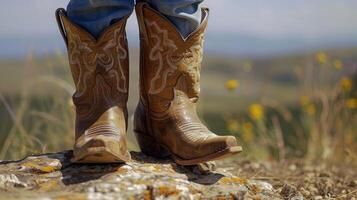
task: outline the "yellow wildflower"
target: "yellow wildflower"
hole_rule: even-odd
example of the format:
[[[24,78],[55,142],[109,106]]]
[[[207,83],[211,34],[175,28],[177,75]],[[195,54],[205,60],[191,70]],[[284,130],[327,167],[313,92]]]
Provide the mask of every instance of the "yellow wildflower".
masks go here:
[[[351,79],[347,77],[343,77],[340,81],[340,84],[343,90],[343,91],[347,92],[351,91],[352,87],[352,81]]]
[[[304,107],[305,106],[307,106],[310,102],[310,100],[308,96],[301,96],[300,99],[300,105]]]
[[[357,99],[355,98],[350,98],[346,100],[345,105],[347,108],[352,109],[356,109],[357,107]]]
[[[233,79],[229,80],[225,83],[225,88],[230,91],[236,89],[238,86],[239,88],[239,82],[237,80]]]
[[[314,104],[310,104],[308,105],[307,105],[305,109],[308,114],[310,115],[314,115],[316,112],[316,108]]]
[[[340,70],[343,66],[343,65],[342,61],[337,59],[337,60],[334,61],[334,66],[336,70]]]
[[[249,142],[253,141],[254,137],[253,130],[252,132],[253,128],[253,125],[249,122],[244,122],[242,126],[243,132],[242,136],[244,141]]]
[[[238,121],[234,120],[235,119],[231,119],[227,121],[227,128],[229,132],[234,133],[238,131],[239,129],[239,125]]]
[[[250,131],[252,131],[253,127],[252,123],[248,122],[244,122],[246,123],[243,123],[243,130]]]
[[[249,112],[252,119],[258,120],[262,119],[264,115],[264,111],[262,106],[259,104],[252,104],[249,109]]]
[[[326,63],[327,61],[327,56],[324,52],[320,52],[316,54],[316,60],[320,65],[321,63],[321,65]]]

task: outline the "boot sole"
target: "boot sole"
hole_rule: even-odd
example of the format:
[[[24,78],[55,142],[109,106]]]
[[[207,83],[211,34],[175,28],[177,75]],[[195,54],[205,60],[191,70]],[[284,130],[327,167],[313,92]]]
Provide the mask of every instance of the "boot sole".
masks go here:
[[[194,165],[211,161],[223,159],[227,157],[232,156],[239,153],[243,151],[243,148],[240,146],[236,146],[228,148],[202,157],[191,159],[184,159],[179,156],[178,156],[173,153],[164,145],[156,141],[156,139],[143,133],[136,131],[134,132],[140,137],[141,137],[145,138],[145,142],[149,144],[144,146],[160,146],[161,148],[161,152],[152,152],[151,153],[152,149],[147,149],[143,148],[143,145],[139,145],[143,153],[148,155],[151,156],[159,158],[163,158],[167,157],[171,155],[171,156],[177,164],[182,165]]]
[[[244,149],[240,146],[236,146],[234,147],[226,148],[226,149],[207,155],[206,156],[193,159],[188,159],[190,160],[184,159],[176,155],[171,153],[176,163],[180,165],[193,165],[207,162],[212,161],[223,159],[234,155],[242,152],[243,150]]]
[[[129,159],[124,156],[118,155],[113,152],[109,149],[105,147],[94,147],[86,149],[85,153],[77,155],[74,156],[71,160],[72,163],[83,163],[92,164],[111,163],[125,163],[130,161],[130,159]]]

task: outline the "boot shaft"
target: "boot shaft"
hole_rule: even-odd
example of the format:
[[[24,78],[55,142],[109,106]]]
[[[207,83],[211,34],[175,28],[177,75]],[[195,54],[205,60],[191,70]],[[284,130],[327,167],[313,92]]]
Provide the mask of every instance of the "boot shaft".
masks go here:
[[[82,134],[103,115],[109,117],[111,116],[105,112],[112,109],[110,108],[119,107],[127,116],[126,105],[128,97],[129,75],[129,68],[128,49],[125,28],[127,17],[117,22],[106,29],[102,33],[97,39],[85,30],[72,22],[67,18],[64,9],[56,11],[60,29],[67,45],[69,62],[76,90],[73,96],[73,101],[76,108],[76,139]]]
[[[197,102],[200,92],[200,72],[203,53],[203,46],[205,30],[207,26],[208,16],[208,9],[203,9],[203,19],[201,25],[192,33],[187,38],[183,38],[180,33],[172,23],[165,17],[153,9],[146,3],[137,3],[136,10],[140,32],[141,51],[140,74],[140,82],[141,100],[151,111],[159,113],[167,110],[170,106],[171,102],[175,97],[175,92],[182,92],[193,102]]]

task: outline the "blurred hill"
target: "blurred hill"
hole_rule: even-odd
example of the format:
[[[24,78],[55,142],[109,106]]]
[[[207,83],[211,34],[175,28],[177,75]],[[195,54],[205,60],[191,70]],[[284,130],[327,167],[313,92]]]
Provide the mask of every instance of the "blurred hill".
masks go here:
[[[319,38],[293,37],[277,37],[273,38],[267,37],[233,33],[231,34],[223,32],[208,32],[205,45],[206,52],[223,56],[254,58],[271,57],[278,57],[283,55],[300,54],[307,52],[313,52],[322,49],[341,49],[341,50],[357,46],[357,35],[351,35],[347,37],[323,37]],[[43,56],[52,53],[58,49],[65,51],[65,47],[61,38],[57,35],[48,35],[28,36],[24,37],[18,36],[12,36],[0,37],[0,43],[2,47],[0,50],[0,58],[24,58],[31,51],[35,51],[38,56]],[[129,32],[128,37],[129,43],[131,48],[138,48],[139,44],[137,33]]]

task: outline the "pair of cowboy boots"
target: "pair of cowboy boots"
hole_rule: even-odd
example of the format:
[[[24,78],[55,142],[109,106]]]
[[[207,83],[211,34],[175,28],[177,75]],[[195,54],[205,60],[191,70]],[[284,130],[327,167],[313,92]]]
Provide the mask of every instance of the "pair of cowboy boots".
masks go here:
[[[184,39],[172,23],[146,3],[137,3],[136,10],[140,32],[141,51],[140,56],[140,99],[134,117],[134,131],[142,152],[148,155],[161,158],[170,156],[180,165],[191,165],[219,159],[242,151],[234,136],[218,136],[208,130],[199,119],[196,113],[196,103],[199,97],[200,87],[200,72],[202,57],[202,46],[209,13],[207,9],[203,9],[203,18],[200,27]],[[83,29],[70,21],[66,16],[64,9],[58,9],[56,14],[60,29],[67,46],[70,65],[76,88],[73,99],[76,109],[76,118],[74,156],[72,161],[78,163],[100,163],[129,162],[131,158],[127,148],[125,137],[128,116],[126,104],[128,97],[128,81],[129,75],[128,49],[125,30],[127,16],[109,27],[96,39]]]

